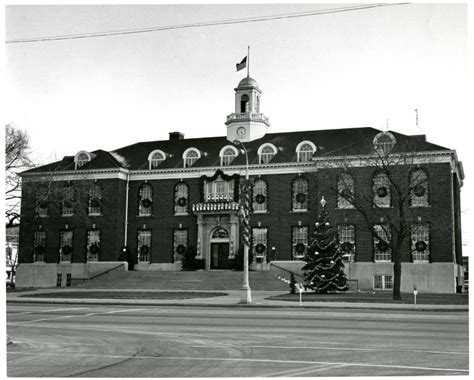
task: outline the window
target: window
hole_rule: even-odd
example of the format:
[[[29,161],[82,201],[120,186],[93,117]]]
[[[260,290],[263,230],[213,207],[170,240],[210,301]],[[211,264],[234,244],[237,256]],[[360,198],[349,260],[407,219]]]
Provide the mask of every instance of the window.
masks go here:
[[[94,230],[89,230],[87,234],[87,257],[88,261],[98,261],[99,259],[100,247],[101,243],[100,238],[100,231],[96,229],[92,229]]]
[[[195,148],[188,148],[183,154],[184,169],[193,166],[197,160],[201,157],[201,155],[200,151]]]
[[[263,262],[265,257],[267,253],[267,228],[262,228],[252,228],[252,252],[256,262],[258,263]]]
[[[138,215],[141,216],[151,216],[152,214],[153,193],[153,189],[151,185],[147,183],[145,183],[139,188],[138,207]]]
[[[206,202],[219,201],[233,201],[234,197],[234,180],[226,181],[220,178],[219,178],[211,182],[204,182],[204,194]]]
[[[354,182],[353,178],[350,174],[346,173],[342,173],[339,177],[338,182],[338,195],[337,202],[338,208],[344,209],[351,208],[355,208],[348,199],[351,199],[354,194]]]
[[[410,173],[410,206],[415,207],[425,207],[429,205],[428,196],[428,177],[425,171],[421,169],[417,169]]]
[[[381,239],[375,236],[373,237],[374,249],[374,261],[379,262],[390,262],[392,258],[391,255],[391,249],[389,243],[390,243],[391,235],[389,228],[385,225],[375,225],[374,230]]]
[[[388,177],[385,173],[379,172],[374,174],[373,181],[373,201],[374,207],[385,208],[391,208],[391,194],[390,183]]]
[[[374,275],[374,289],[377,290],[384,290],[393,289],[393,276],[391,275]]]
[[[412,258],[413,262],[430,262],[430,246],[429,225],[425,224],[415,224],[411,226],[411,250]]]
[[[174,192],[174,211],[175,215],[181,215],[188,214],[188,208],[189,188],[187,184],[183,182],[179,182],[175,187]]]
[[[150,171],[152,169],[157,169],[160,164],[166,159],[166,156],[164,152],[160,150],[156,150],[152,152],[151,152],[148,158]]]
[[[36,214],[40,217],[47,217],[48,215],[48,204],[47,195],[45,191],[39,191],[35,196],[36,209]]]
[[[355,239],[355,225],[338,225],[338,233],[340,248],[342,255],[343,260],[350,262],[354,261],[355,254],[356,250]]]
[[[46,232],[44,231],[35,231],[34,234],[34,251],[33,260],[36,261],[44,261],[46,250]]]
[[[72,275],[71,273],[67,273],[66,276],[66,287],[71,287],[72,281]]]
[[[60,262],[71,262],[73,247],[73,231],[69,230],[63,230],[61,231],[60,232]]]
[[[63,189],[63,196],[61,204],[62,216],[70,216],[74,214],[75,190],[72,187],[68,186]]]
[[[181,262],[184,255],[187,249],[188,239],[188,230],[186,229],[175,229],[173,232],[173,258],[174,262]]]
[[[294,260],[298,260],[302,259],[305,255],[307,251],[308,241],[308,226],[293,226],[292,229],[292,254]]]
[[[151,231],[149,230],[138,230],[138,234],[137,238],[138,242],[137,246],[138,254],[138,262],[148,262],[150,261],[151,253]]]
[[[307,211],[308,209],[309,192],[308,187],[308,183],[306,179],[302,177],[298,177],[292,181],[292,211]]]
[[[296,149],[297,155],[297,162],[309,162],[316,151],[316,147],[312,142],[308,141],[304,141],[300,143],[299,143]]]
[[[91,161],[91,156],[88,152],[82,151],[81,151],[77,153],[74,159],[75,163],[75,168],[76,170],[80,168],[90,161]]]
[[[396,140],[392,133],[388,132],[382,132],[378,134],[374,137],[373,143],[374,149],[377,154],[381,156],[384,156],[390,153],[396,143]]]
[[[57,273],[57,278],[56,287],[62,287],[62,273]]]
[[[277,151],[276,147],[272,144],[263,144],[257,151],[259,159],[259,164],[268,164],[273,158],[276,155]]]
[[[238,151],[235,147],[231,146],[227,146],[220,150],[220,155],[221,163],[220,161],[221,166],[229,166],[233,160],[237,157],[238,153]]]
[[[267,183],[261,179],[257,179],[254,183],[252,197],[252,207],[254,213],[262,213],[267,212],[267,207],[268,203],[267,196]]]
[[[240,112],[243,113],[249,112],[249,97],[247,94],[243,94],[241,97],[240,108]]]
[[[102,191],[101,187],[97,184],[93,184],[90,189],[89,191],[88,198],[88,211],[89,215],[101,215],[102,213]]]

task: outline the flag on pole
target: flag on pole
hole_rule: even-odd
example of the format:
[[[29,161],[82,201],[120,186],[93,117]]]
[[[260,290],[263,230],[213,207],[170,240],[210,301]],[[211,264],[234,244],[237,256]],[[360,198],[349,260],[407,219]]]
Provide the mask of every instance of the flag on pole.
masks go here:
[[[245,56],[240,63],[237,63],[236,66],[237,71],[239,71],[247,67],[247,56]]]

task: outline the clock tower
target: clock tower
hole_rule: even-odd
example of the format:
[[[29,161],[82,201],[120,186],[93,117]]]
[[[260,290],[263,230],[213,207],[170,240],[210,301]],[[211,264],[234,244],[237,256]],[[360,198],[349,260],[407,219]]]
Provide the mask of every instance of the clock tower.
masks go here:
[[[227,116],[227,120],[225,123],[227,126],[227,140],[233,142],[237,140],[242,142],[246,142],[258,139],[264,136],[268,127],[270,126],[268,118],[264,114],[260,112],[260,103],[261,91],[256,81],[250,77],[246,77],[240,81],[235,91],[235,112]]]

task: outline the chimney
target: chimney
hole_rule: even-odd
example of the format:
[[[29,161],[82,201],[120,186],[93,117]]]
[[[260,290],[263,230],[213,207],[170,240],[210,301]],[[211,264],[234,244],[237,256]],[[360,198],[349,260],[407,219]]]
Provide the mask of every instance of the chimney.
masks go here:
[[[184,134],[180,132],[169,132],[169,140],[180,140],[184,139]]]

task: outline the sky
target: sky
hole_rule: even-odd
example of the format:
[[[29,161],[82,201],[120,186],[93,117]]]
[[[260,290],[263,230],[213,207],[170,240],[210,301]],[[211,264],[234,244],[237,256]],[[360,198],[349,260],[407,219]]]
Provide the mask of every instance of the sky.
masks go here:
[[[5,48],[6,77],[5,120],[29,133],[34,156],[38,162],[48,163],[83,150],[112,150],[137,142],[167,139],[170,131],[182,131],[187,138],[226,135],[225,117],[234,111],[234,88],[247,73],[234,69],[250,48],[250,76],[256,79],[262,91],[261,110],[271,121],[269,132],[365,127],[385,128],[405,134],[426,134],[428,141],[456,150],[464,166],[466,177],[462,194],[464,255],[468,255],[474,243],[469,246],[469,231],[474,225],[473,200],[466,195],[474,192],[469,170],[473,165],[471,142],[466,137],[471,128],[467,94],[469,83],[467,8],[465,4],[443,3],[415,3],[312,16],[277,19],[268,21],[173,29],[163,31],[80,39],[23,43],[6,43]],[[186,5],[11,5],[6,7],[6,40],[177,25],[342,8],[351,4],[308,3],[295,5],[282,4]],[[415,109],[419,112],[417,127]]]

